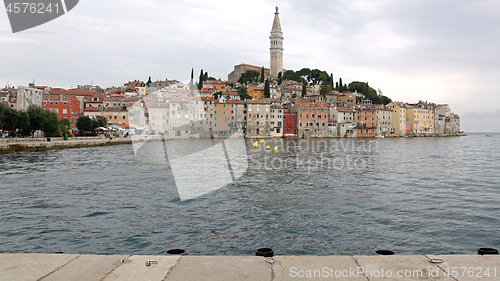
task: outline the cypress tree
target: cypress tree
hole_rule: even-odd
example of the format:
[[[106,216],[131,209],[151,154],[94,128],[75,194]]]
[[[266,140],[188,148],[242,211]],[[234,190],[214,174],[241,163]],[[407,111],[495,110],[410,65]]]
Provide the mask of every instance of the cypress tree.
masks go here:
[[[264,97],[266,98],[270,98],[270,86],[269,79],[266,79],[264,89]]]
[[[203,69],[201,69],[199,77],[198,88],[198,90],[201,90],[203,86],[203,80],[204,76],[203,73]]]
[[[193,93],[194,87],[193,83],[194,75],[194,70],[192,67],[190,82],[190,89],[192,95]],[[168,83],[168,80],[165,81]]]
[[[339,89],[339,92],[343,92],[343,87],[342,78],[339,78],[338,87],[339,87],[338,91]]]
[[[263,83],[264,81],[264,66],[262,66],[261,73],[260,82]]]
[[[307,92],[307,88],[306,88],[307,86],[305,82],[303,82],[302,89],[302,97],[306,97]]]

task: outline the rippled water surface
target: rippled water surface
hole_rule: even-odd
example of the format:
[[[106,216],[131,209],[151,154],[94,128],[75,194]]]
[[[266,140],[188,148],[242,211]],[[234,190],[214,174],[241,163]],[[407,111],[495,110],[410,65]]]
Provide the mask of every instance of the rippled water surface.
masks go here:
[[[191,254],[218,255],[250,255],[259,247],[271,247],[279,254],[292,255],[371,254],[378,249],[389,249],[401,254],[474,254],[478,247],[500,248],[500,135],[472,134],[466,137],[362,140],[348,139],[291,139],[267,140],[266,144],[280,146],[278,153],[254,148],[251,141],[247,141],[249,168],[243,176],[228,186],[193,200],[180,201],[168,161],[158,161],[158,153],[136,159],[131,145],[72,149],[0,155],[0,252],[124,254],[162,254],[169,248],[184,248]],[[187,151],[197,146],[197,140],[186,140],[179,145]]]

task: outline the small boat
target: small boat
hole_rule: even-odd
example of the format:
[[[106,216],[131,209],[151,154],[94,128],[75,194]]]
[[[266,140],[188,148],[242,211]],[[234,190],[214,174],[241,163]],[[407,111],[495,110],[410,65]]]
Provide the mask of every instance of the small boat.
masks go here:
[[[382,135],[376,135],[375,138],[384,138],[384,136]]]

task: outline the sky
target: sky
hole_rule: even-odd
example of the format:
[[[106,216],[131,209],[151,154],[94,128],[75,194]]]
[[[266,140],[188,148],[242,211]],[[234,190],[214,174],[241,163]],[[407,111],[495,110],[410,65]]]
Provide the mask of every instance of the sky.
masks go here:
[[[342,78],[343,82],[362,81],[396,101],[416,102],[420,100],[449,105],[461,117],[461,128],[466,132],[500,132],[500,16],[500,1],[421,0],[417,1],[382,0],[378,1],[351,0],[345,1],[308,0],[246,1],[203,0],[184,1],[152,0],[131,1],[127,0],[81,0],[77,6],[65,15],[43,25],[13,34],[6,11],[0,11],[0,85],[26,86],[35,79],[36,85],[67,88],[91,84],[103,87],[118,86],[135,79],[146,81],[150,75],[153,81],[168,79],[187,81],[193,68],[197,79],[201,68],[215,78],[227,79],[227,75],[240,63],[270,67],[269,37],[277,5],[284,37],[284,69],[299,70],[304,67],[323,70],[333,74],[335,80]]]

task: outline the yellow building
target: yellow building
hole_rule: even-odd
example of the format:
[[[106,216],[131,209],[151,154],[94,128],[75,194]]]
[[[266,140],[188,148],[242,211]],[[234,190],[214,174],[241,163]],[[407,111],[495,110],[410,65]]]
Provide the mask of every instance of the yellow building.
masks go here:
[[[406,108],[404,103],[400,102],[392,102],[387,105],[388,107],[392,112],[392,126],[394,129],[394,133],[399,136],[404,136],[406,132]]]
[[[146,88],[148,87],[137,87],[136,86],[138,95],[143,96],[145,96],[146,92]]]
[[[411,132],[421,134],[430,134],[434,133],[434,110],[430,108],[424,108],[427,106],[420,104],[406,104],[406,118],[411,124]]]
[[[258,100],[264,98],[264,89],[261,87],[260,87],[253,85],[249,85],[247,90],[247,94],[252,97],[253,100]]]

